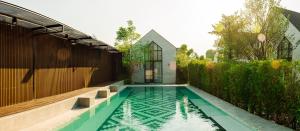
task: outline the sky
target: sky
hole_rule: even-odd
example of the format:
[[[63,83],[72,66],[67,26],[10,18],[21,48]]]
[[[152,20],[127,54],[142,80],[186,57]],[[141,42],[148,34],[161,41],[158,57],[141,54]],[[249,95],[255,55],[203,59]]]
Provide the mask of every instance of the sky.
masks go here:
[[[244,0],[3,0],[5,1],[34,11],[59,21],[87,34],[96,36],[100,40],[108,44],[113,45],[116,37],[116,32],[120,26],[125,26],[127,20],[132,20],[137,28],[137,32],[144,36],[149,30],[153,29],[159,33],[174,45],[179,48],[181,44],[186,44],[200,55],[204,55],[207,49],[214,49],[213,45],[217,37],[208,33],[213,30],[212,25],[218,22],[221,18],[222,14],[229,15],[244,8]],[[295,11],[300,12],[300,0],[282,0],[281,5],[286,8]]]

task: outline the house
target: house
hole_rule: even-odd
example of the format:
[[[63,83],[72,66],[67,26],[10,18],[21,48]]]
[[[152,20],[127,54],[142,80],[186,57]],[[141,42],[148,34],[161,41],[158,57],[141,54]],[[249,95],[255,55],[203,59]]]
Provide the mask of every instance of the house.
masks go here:
[[[293,11],[285,9],[283,9],[283,14],[285,19],[286,18],[288,21],[288,27],[284,38],[282,43],[279,48],[278,54],[279,58],[283,58],[296,61],[296,60],[300,60],[300,20],[300,13]]]
[[[137,42],[136,41],[135,45],[142,44],[148,44],[147,48],[148,51],[144,53],[144,63],[141,65],[137,66],[132,75],[132,82],[135,83],[153,83],[174,84],[176,81],[176,47],[173,45],[167,40],[155,31],[151,30],[145,35]]]

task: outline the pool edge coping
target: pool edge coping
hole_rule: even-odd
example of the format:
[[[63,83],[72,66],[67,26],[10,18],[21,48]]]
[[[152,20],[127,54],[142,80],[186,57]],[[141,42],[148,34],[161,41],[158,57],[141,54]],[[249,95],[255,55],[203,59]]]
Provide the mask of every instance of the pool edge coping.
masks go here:
[[[122,85],[118,86],[118,90],[116,94],[113,95],[113,96],[118,94],[120,92],[128,87],[139,87],[150,86],[171,87],[185,87],[205,100],[217,108],[221,110],[237,121],[255,130],[262,131],[291,131],[293,130],[289,128],[275,123],[250,113],[223,100],[204,91],[196,87],[186,84],[166,84],[162,85],[156,84],[142,84],[138,85],[124,84],[126,85]],[[95,107],[101,104],[103,102],[96,104],[92,107]],[[89,110],[88,108],[86,111],[82,112],[79,116],[83,114],[85,112]],[[71,121],[67,123],[71,123],[73,121]],[[222,126],[221,122],[219,124]],[[245,117],[240,117],[243,116]]]
[[[108,100],[117,95],[126,88],[128,87],[124,85],[117,85],[118,90],[119,89],[121,89],[116,92],[112,93],[106,98],[102,98],[103,100],[98,103],[96,103],[90,107],[81,109],[78,109],[82,111],[81,112],[73,117],[72,119],[66,122],[55,127],[54,126],[52,130],[55,131],[60,131],[60,129],[62,129],[73,122],[74,122],[74,120],[78,119],[80,116],[89,111],[92,109],[98,108],[96,107]],[[109,86],[113,85],[112,84],[107,86],[109,89]]]
[[[52,125],[53,123],[49,125],[44,123],[45,121],[46,123],[50,120],[49,119],[32,125],[28,126],[21,130],[27,131],[36,130],[40,130],[40,126],[36,125],[39,124],[45,124],[46,126],[50,126],[48,130],[52,131],[56,131],[71,123],[75,120],[80,116],[91,109],[96,107],[105,101],[116,95],[118,95],[119,92],[126,88],[126,86],[124,86],[124,80],[122,80],[110,84],[108,85],[96,87],[88,87],[91,88],[96,88],[98,89],[94,90],[77,95],[67,99],[50,104],[45,106],[39,107],[35,109],[30,110],[23,112],[22,112],[19,114],[30,112],[41,109],[45,109],[50,106],[56,105],[62,103],[66,103],[66,102],[71,100],[76,99],[82,96],[88,96],[92,94],[96,95],[98,90],[106,90],[110,88],[110,86],[117,86],[119,90],[116,92],[112,92],[108,93],[111,94],[105,98],[98,99],[97,102],[89,107],[86,108],[76,109],[76,112],[80,112],[78,113],[73,113],[73,114],[72,118],[65,121],[61,123],[57,122],[56,121],[53,127]],[[61,116],[66,112],[74,110],[75,109],[71,108],[63,112],[56,116],[50,118],[50,119],[54,119]],[[9,117],[18,114],[8,115],[7,117]],[[74,105],[76,103],[75,101]]]
[[[161,85],[157,84],[144,84],[136,85],[126,84],[125,87],[134,87],[153,86],[173,87],[177,87],[180,86],[185,87],[191,91],[195,93],[208,102],[217,108],[228,114],[231,117],[241,123],[255,130],[260,131],[292,131],[294,130],[279,124],[278,124],[269,120],[267,120],[259,116],[250,113],[234,105],[223,100],[204,91],[198,88],[191,85],[185,84],[165,84]]]
[[[206,92],[200,89],[190,85],[186,85],[187,89],[188,89],[195,93],[205,100],[209,102],[211,104],[220,109],[226,113],[233,118],[242,123],[250,127],[250,128],[254,128],[254,130],[263,131],[293,131],[293,130],[287,127],[283,126],[271,121],[250,113],[236,106]]]

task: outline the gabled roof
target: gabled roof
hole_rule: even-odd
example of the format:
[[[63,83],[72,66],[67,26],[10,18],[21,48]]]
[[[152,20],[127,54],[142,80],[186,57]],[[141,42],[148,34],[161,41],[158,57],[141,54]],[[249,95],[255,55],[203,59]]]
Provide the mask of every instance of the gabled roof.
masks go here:
[[[5,2],[0,0],[0,22],[4,22],[13,24],[30,29],[35,32],[52,35],[64,39],[70,40],[71,42],[86,45],[93,45],[94,48],[102,49],[106,49],[110,52],[113,53],[117,53],[118,51],[113,47],[101,41],[71,27],[55,20],[41,14],[13,4]]]
[[[150,35],[154,35],[160,37],[158,38],[165,40],[163,41],[167,41],[165,42],[177,49],[174,45],[170,42],[157,32],[153,29],[152,29],[147,33],[137,42],[135,43],[138,43],[142,40]],[[156,41],[154,40],[153,40],[154,42]]]
[[[283,9],[284,16],[289,19],[289,20],[300,32],[300,13],[293,11],[285,9]]]

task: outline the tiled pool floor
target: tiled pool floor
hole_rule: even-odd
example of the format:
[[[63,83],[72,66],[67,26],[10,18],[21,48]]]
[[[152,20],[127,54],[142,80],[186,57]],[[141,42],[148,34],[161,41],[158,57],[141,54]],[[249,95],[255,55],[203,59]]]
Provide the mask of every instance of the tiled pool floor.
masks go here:
[[[182,92],[186,88],[176,88],[148,87],[143,88],[131,88],[132,91],[128,97],[113,113],[98,130],[188,130],[222,130],[222,128],[209,117],[206,116],[199,108],[189,101],[187,96]]]
[[[223,111],[209,103],[193,92],[185,87],[179,87],[146,86],[142,87],[128,87],[110,99],[84,113],[68,124],[59,130],[70,131],[76,130],[83,131],[89,130],[90,131],[103,130],[108,131],[113,130],[129,131],[160,130],[175,131],[180,130],[194,131],[237,130],[241,130],[246,131],[251,129],[231,117]]]

